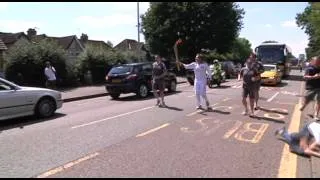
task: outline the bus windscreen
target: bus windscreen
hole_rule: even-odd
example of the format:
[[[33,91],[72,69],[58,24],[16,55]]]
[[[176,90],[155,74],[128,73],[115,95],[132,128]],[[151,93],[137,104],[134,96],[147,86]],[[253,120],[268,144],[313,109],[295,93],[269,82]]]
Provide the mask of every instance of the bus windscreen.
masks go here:
[[[277,46],[270,46],[266,47],[260,46],[258,49],[258,57],[264,65],[265,64],[272,64],[283,63],[283,62],[285,58],[283,47]]]

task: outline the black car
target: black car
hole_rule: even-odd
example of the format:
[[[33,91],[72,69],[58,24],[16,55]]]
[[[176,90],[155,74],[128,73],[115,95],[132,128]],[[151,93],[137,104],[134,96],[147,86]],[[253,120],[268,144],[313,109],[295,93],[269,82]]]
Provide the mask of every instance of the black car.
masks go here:
[[[140,97],[144,98],[148,96],[149,93],[152,89],[152,62],[144,62],[140,63],[135,63],[119,65],[116,66],[111,69],[106,77],[106,83],[105,87],[107,91],[113,99],[117,99],[121,94],[130,93],[136,93]],[[176,76],[174,73],[167,71],[165,78],[165,86],[168,90],[170,92],[176,91],[177,81]]]

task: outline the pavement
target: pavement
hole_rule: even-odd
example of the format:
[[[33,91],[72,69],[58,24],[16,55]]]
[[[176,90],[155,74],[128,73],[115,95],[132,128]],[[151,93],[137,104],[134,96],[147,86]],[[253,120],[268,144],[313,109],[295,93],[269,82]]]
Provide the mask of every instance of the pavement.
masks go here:
[[[106,91],[104,84],[102,85],[95,85],[79,87],[70,89],[60,90],[62,93],[62,97],[64,102],[69,102],[81,100],[86,99],[100,97],[109,95],[108,94]],[[186,83],[187,81],[185,77],[177,77],[177,84],[179,84]]]

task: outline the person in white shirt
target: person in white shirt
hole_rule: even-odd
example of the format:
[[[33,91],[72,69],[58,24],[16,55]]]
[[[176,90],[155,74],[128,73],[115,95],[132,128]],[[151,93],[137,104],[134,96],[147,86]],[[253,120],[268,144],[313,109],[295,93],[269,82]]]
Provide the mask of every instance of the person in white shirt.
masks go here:
[[[46,67],[44,71],[46,78],[47,78],[46,83],[46,87],[48,88],[55,89],[56,87],[56,71],[54,67],[50,65],[52,64],[48,61],[46,63]]]
[[[201,96],[206,103],[206,105],[208,110],[212,109],[208,100],[206,93],[206,87],[208,78],[211,79],[211,71],[207,63],[203,61],[203,55],[201,54],[197,54],[195,58],[196,61],[189,64],[184,64],[178,61],[176,62],[185,67],[183,68],[189,69],[193,69],[195,75],[194,88],[196,96],[197,101],[197,105],[196,109],[203,109],[201,105]]]

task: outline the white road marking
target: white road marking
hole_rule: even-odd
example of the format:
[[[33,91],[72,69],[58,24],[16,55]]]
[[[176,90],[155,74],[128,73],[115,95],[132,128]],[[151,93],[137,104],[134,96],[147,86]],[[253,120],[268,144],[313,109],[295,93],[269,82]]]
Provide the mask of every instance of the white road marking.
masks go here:
[[[138,112],[150,109],[155,107],[156,106],[152,106],[144,108],[129,112],[122,114],[121,114],[114,116],[99,120],[90,122],[91,123],[87,123],[71,127],[73,129],[74,129],[87,126],[101,122],[116,118],[132,114]]]
[[[79,159],[68,163],[62,166],[60,166],[56,168],[50,170],[37,176],[36,178],[45,178],[58,173],[61,172],[82,162],[90,159],[99,155],[99,153],[94,153],[92,154],[91,154],[87,156],[83,157]]]
[[[151,133],[163,128],[168,126],[169,125],[171,124],[169,123],[165,123],[167,124],[164,124],[160,126],[145,132],[137,135],[135,136],[138,137],[144,136]]]
[[[280,92],[276,92],[272,97],[267,100],[267,102],[271,102],[279,93]]]
[[[190,95],[192,96],[188,96],[188,98],[195,97],[195,95]]]

